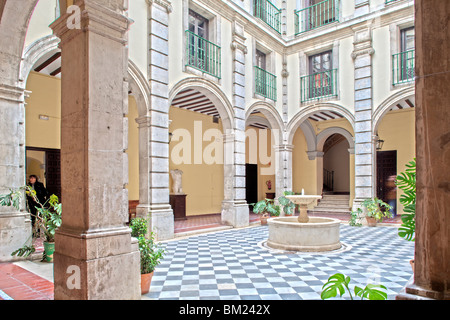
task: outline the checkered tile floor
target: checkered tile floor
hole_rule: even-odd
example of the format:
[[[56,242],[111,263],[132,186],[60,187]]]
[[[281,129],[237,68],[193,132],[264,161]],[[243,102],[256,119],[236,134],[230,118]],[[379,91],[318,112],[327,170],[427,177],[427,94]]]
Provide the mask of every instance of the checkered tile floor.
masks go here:
[[[388,287],[388,299],[394,299],[412,276],[412,272],[409,261],[414,255],[414,244],[400,238],[395,227],[353,227],[341,224],[341,241],[347,249],[331,253],[292,253],[269,250],[263,245],[268,236],[268,226],[260,226],[236,230],[230,230],[200,235],[162,243],[167,251],[165,258],[155,271],[150,292],[144,296],[148,299],[169,300],[286,300],[290,299],[305,300],[320,299],[322,286],[332,274],[339,272],[351,277],[350,289],[355,285],[364,286],[368,283],[379,283]]]

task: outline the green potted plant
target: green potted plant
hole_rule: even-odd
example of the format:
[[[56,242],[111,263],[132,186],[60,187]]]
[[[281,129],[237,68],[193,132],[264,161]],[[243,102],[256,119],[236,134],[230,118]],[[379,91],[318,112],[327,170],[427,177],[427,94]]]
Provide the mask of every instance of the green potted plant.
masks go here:
[[[376,198],[370,198],[363,201],[362,205],[365,209],[365,214],[368,225],[372,227],[375,226],[379,222],[383,221],[384,218],[389,218],[392,216],[389,210],[391,210],[392,206],[375,197]],[[361,210],[359,207],[357,211]]]
[[[44,236],[44,260],[48,262],[53,262],[53,257],[55,241],[55,231],[61,226],[62,220],[61,214],[62,210],[61,203],[56,195],[51,195],[49,199],[43,204],[39,201],[34,190],[27,186],[25,186],[16,190],[10,190],[10,193],[5,195],[0,195],[0,205],[5,206],[13,206],[19,211],[20,200],[25,189],[26,194],[33,197],[38,206],[36,208],[36,221],[37,227]],[[17,255],[26,257],[36,251],[33,245],[29,246],[25,245],[25,246],[14,251],[12,255]]]
[[[280,206],[275,204],[273,199],[269,199],[265,199],[257,202],[258,203],[253,204],[253,212],[261,215],[260,222],[261,220],[261,225],[266,225],[267,223],[267,219],[271,216],[279,216],[280,214]]]
[[[162,248],[155,242],[153,233],[151,233],[146,237],[148,228],[147,227],[147,220],[143,218],[136,218],[131,221],[130,226],[132,230],[132,236],[138,238],[139,249],[140,253],[140,261],[141,283],[141,294],[145,294],[149,292],[152,278],[155,270],[156,266],[160,264],[160,261],[163,257],[166,251]]]
[[[283,196],[279,197],[278,200],[283,209],[283,213],[284,212],[286,216],[290,216],[294,214],[296,207],[296,205],[285,196],[290,195],[295,195],[295,192],[289,191],[285,191]]]

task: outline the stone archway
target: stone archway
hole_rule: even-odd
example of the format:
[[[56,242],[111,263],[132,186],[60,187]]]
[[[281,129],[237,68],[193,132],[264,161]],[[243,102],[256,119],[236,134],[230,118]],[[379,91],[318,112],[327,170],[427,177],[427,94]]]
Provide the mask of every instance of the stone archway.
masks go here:
[[[179,109],[192,111],[220,119],[222,129],[221,138],[223,142],[223,199],[221,211],[222,221],[227,224],[232,224],[227,222],[225,203],[234,199],[235,176],[233,172],[230,168],[234,165],[233,146],[234,126],[233,127],[234,116],[234,112],[231,104],[226,96],[218,86],[202,78],[192,77],[183,79],[172,88],[169,95],[169,105]],[[204,165],[203,152],[203,148],[201,148],[202,155],[195,154],[191,155],[195,163]],[[215,161],[212,165],[219,165]],[[198,150],[194,149],[194,153]]]

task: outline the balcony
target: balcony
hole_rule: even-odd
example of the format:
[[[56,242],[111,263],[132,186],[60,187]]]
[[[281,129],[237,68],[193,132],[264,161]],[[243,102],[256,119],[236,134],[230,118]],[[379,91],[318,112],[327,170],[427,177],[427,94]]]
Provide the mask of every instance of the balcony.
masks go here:
[[[221,47],[187,30],[186,32],[187,44],[186,53],[187,51],[187,58],[186,65],[218,78],[221,79]]]
[[[301,103],[306,102],[334,96],[337,96],[337,69],[332,69],[322,72],[316,73],[309,75],[301,77]]]
[[[393,55],[393,86],[397,85],[412,82],[415,80],[415,50],[410,50]]]
[[[295,11],[295,29],[296,35],[306,32],[331,23],[338,21],[339,15],[339,0],[326,0],[316,4],[300,10]]]
[[[277,95],[276,76],[256,66],[255,67],[255,90],[257,94],[270,99],[276,102]]]
[[[281,34],[281,9],[279,9],[273,4],[267,0],[254,0],[254,16],[262,20],[269,26],[277,32]]]

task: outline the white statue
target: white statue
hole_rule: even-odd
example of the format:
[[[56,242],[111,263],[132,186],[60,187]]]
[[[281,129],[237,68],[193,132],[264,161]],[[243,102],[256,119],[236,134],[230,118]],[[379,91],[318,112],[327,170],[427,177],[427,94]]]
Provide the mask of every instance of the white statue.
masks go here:
[[[174,170],[170,170],[173,182],[172,186],[173,194],[183,194],[182,187],[182,177],[183,171],[179,170],[180,169],[176,169]]]

